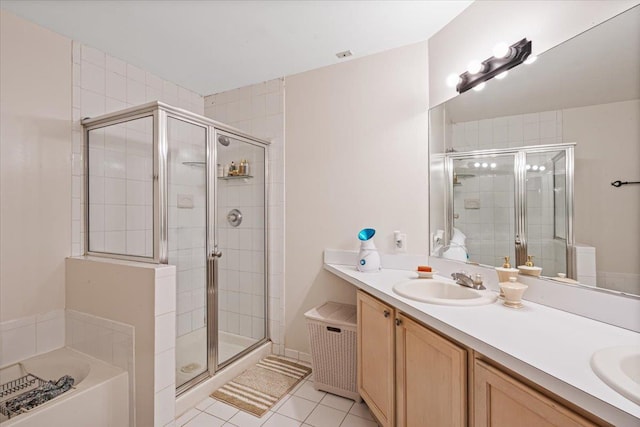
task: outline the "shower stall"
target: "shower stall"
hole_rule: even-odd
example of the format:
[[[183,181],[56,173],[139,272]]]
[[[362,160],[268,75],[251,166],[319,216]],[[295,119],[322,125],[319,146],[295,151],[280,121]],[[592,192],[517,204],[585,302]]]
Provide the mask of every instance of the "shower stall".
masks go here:
[[[434,210],[431,220],[432,230],[442,230],[438,246],[432,242],[432,254],[462,261],[469,261],[491,266],[501,265],[505,256],[509,256],[513,265],[524,265],[528,256],[533,256],[535,264],[542,267],[545,275],[556,276],[559,272],[575,279],[575,248],[573,228],[573,181],[574,143],[537,146],[456,152],[432,155],[432,195],[431,200]]]
[[[85,147],[86,204],[85,209],[85,248],[88,255],[154,263],[176,265],[176,393],[181,393],[268,340],[267,323],[267,212],[268,142],[207,118],[158,102],[153,102],[121,111],[83,120]]]

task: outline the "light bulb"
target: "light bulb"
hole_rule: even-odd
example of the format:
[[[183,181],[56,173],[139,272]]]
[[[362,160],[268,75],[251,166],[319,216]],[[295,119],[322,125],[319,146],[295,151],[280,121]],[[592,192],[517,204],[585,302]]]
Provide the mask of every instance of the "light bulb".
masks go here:
[[[483,164],[482,162],[482,167],[485,168],[489,167],[488,166],[488,163],[484,162]]]
[[[476,74],[483,70],[483,65],[478,61],[477,60],[473,60],[468,64],[468,68],[467,70],[469,74]]]
[[[474,87],[473,88],[474,91],[481,91],[487,85],[485,84],[487,83],[483,82]]]
[[[546,170],[546,167],[545,166],[541,166],[540,165],[539,170],[542,171]]]
[[[530,170],[531,169],[531,165],[527,164],[526,166],[526,170]]]
[[[537,56],[533,55],[530,55],[523,63],[528,65],[533,63],[537,60]]]
[[[539,167],[538,166],[538,165],[533,165],[532,168],[532,170],[536,171],[536,169],[537,171]]]
[[[508,71],[505,71],[495,76],[495,78],[500,80],[505,78],[508,74]]]
[[[502,42],[496,45],[493,49],[493,56],[496,58],[503,58],[507,56],[510,52],[510,48],[509,47],[506,43]]]
[[[474,165],[474,167],[478,168],[479,166],[480,168],[480,163],[479,162],[475,162]]]
[[[497,164],[495,163],[491,163],[490,166],[492,169],[496,168],[497,166]]]
[[[459,81],[460,80],[458,75],[454,74],[451,74],[447,77],[446,82],[447,86],[450,87],[455,87]]]

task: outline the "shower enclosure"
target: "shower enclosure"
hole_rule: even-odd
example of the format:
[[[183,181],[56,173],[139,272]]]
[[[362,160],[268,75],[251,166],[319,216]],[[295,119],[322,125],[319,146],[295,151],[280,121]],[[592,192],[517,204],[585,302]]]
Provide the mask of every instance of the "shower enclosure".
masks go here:
[[[431,167],[435,178],[432,183],[433,197],[442,190],[436,191],[433,186],[444,185],[444,203],[438,203],[443,209],[442,215],[433,215],[432,228],[444,232],[439,244],[434,244],[435,255],[493,266],[502,264],[503,256],[510,256],[512,265],[524,265],[528,255],[533,255],[535,264],[542,267],[545,275],[555,276],[559,273],[566,273],[568,277],[575,278],[575,267],[573,225],[573,158],[574,144],[556,144],[544,146],[521,147],[510,149],[491,149],[463,152],[452,152],[434,156]],[[438,174],[438,164],[442,166]]]
[[[177,270],[176,321],[176,380],[177,394],[184,391],[268,340],[267,331],[267,205],[268,143],[212,120],[159,102],[155,102],[102,116],[83,120],[86,154],[85,161],[86,189],[86,253],[90,255],[138,261],[175,265]]]

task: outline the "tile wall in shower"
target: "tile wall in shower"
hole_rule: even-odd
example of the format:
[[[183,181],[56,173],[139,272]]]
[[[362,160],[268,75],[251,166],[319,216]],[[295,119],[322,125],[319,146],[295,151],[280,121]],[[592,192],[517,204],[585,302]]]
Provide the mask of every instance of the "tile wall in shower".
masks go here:
[[[72,178],[72,255],[76,256],[84,254],[84,206],[85,200],[83,158],[84,153],[81,118],[95,116],[158,100],[198,113],[203,114],[204,103],[202,96],[161,78],[151,73],[106,54],[99,50],[74,41],[72,54],[73,68],[73,108],[72,112],[73,128]],[[127,247],[126,237],[122,238],[115,236],[114,244]],[[146,242],[132,240],[131,244],[139,248]],[[120,166],[125,166],[121,159]]]
[[[265,233],[264,158],[261,149],[242,143],[233,142],[229,147],[218,147],[218,161],[222,164],[228,164],[232,161],[238,162],[245,158],[250,164],[250,174],[253,178],[228,180],[218,179],[218,238],[219,248],[224,255],[220,258],[218,305],[219,330],[225,332],[255,339],[265,337]],[[242,222],[236,228],[227,221],[227,215],[233,208],[242,212]]]
[[[273,352],[284,355],[284,187],[284,97],[285,85],[284,79],[276,79],[205,97],[205,116],[232,125],[254,136],[268,140],[271,144],[268,149],[269,157],[269,180],[267,184],[269,193],[268,218],[269,244],[268,248],[269,318],[269,335],[273,343]]]

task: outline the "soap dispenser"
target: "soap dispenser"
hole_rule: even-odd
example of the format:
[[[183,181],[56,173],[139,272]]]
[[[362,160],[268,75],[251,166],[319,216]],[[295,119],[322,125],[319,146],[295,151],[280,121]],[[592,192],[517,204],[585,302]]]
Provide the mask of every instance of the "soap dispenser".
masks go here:
[[[502,267],[496,267],[495,269],[498,275],[498,282],[508,282],[511,277],[517,277],[519,270],[511,267],[510,260],[510,256],[504,256],[504,262]],[[504,296],[503,295],[501,290],[501,292],[500,297]]]
[[[369,228],[365,228],[358,233],[358,238],[361,242],[360,250],[358,256],[358,263],[356,267],[358,271],[365,272],[373,272],[381,270],[380,256],[372,239],[375,234],[375,229]]]
[[[534,266],[533,260],[534,256],[530,255],[527,255],[527,260],[524,265],[518,266],[518,267],[520,274],[528,275],[537,277],[541,275],[542,268],[537,266]]]

